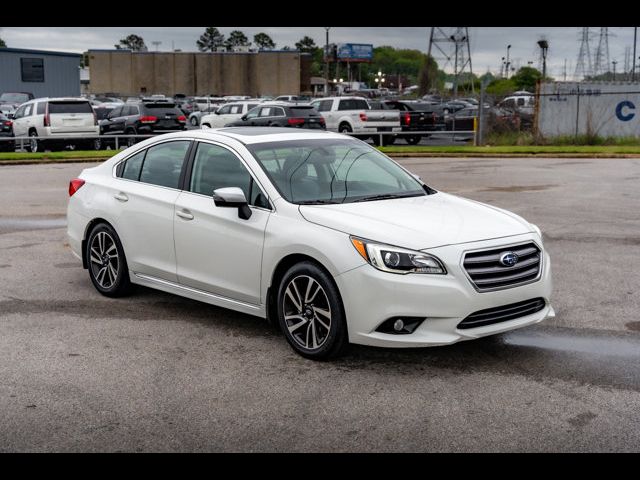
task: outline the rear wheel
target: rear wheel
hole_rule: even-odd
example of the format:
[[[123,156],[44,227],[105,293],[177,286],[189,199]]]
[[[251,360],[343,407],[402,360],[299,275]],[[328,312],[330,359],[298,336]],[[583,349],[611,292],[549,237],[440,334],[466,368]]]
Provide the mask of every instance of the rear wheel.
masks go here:
[[[33,153],[43,152],[43,146],[42,142],[38,139],[38,135],[36,131],[31,131],[29,134],[29,151]]]
[[[348,336],[345,317],[341,299],[337,288],[331,277],[315,263],[305,261],[292,266],[284,276],[278,289],[278,318],[280,326],[288,342],[296,352],[305,357],[316,360],[324,360],[337,357],[344,352],[348,344]]]
[[[419,135],[414,135],[412,136],[406,136],[405,139],[407,144],[411,145],[415,145],[419,143],[422,137]]]
[[[108,224],[102,223],[94,227],[90,234],[86,243],[86,256],[90,278],[96,289],[103,295],[110,297],[118,297],[123,296],[131,292],[132,288],[130,281],[125,254],[118,236],[114,229]]]
[[[126,140],[126,144],[127,148],[132,146],[136,144],[137,140],[135,137],[127,137]],[[136,131],[132,129],[129,129],[124,132],[125,135],[135,135]]]
[[[192,116],[190,119],[190,122],[192,126],[197,127],[199,122],[198,123],[198,118],[196,116]]]
[[[347,134],[352,132],[353,131],[351,127],[348,123],[341,123],[339,127],[339,133]]]

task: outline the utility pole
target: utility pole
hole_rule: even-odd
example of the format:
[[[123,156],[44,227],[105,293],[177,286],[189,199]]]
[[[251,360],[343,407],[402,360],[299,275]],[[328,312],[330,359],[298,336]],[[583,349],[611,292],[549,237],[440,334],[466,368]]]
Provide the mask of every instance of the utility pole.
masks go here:
[[[325,55],[325,75],[324,96],[328,96],[329,69],[329,31],[331,27],[324,27],[326,31]]]
[[[452,67],[454,75],[454,93],[457,86],[460,82],[460,77],[468,73],[469,79],[473,79],[472,63],[470,49],[470,39],[468,27],[431,27],[429,39],[428,54],[436,60],[440,60],[441,68],[446,71],[448,67]],[[471,92],[474,93],[474,84],[471,80]]]
[[[509,58],[509,54],[511,46],[510,43],[507,47],[506,64],[506,77],[508,80],[509,76],[510,62]]]
[[[634,27],[634,35],[633,56],[632,77],[632,81],[635,81],[636,65],[636,49],[637,31],[637,27]]]
[[[613,69],[613,80],[615,83],[616,79],[616,66],[618,62],[615,60],[612,61]]]

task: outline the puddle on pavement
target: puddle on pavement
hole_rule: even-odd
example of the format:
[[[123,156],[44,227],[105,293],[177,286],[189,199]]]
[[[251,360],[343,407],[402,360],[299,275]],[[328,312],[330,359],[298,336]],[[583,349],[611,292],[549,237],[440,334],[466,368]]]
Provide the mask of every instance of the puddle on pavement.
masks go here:
[[[66,227],[67,222],[65,217],[33,218],[15,218],[5,217],[0,219],[0,234],[12,233],[12,232],[36,230],[47,229],[53,229]]]
[[[496,187],[489,187],[485,189],[478,191],[483,192],[516,192],[539,191],[546,190],[550,188],[556,187],[558,185],[531,185],[529,186],[518,186]]]
[[[529,347],[541,349],[568,352],[593,354],[602,356],[633,357],[640,359],[640,338],[636,339],[627,337],[611,336],[606,333],[589,335],[584,333],[576,334],[574,330],[571,334],[565,334],[556,330],[552,333],[522,330],[510,332],[502,336],[502,342],[508,346]]]

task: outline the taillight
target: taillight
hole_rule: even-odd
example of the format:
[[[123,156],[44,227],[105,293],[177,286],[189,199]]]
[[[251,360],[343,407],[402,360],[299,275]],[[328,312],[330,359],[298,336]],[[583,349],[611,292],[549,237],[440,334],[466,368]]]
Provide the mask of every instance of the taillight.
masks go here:
[[[97,114],[96,113],[94,109],[93,111],[94,121],[94,125],[97,126],[98,124]]]
[[[12,121],[4,121],[3,124],[5,126],[12,126]]]
[[[46,103],[46,108],[43,122],[44,127],[49,127],[50,125],[50,118],[48,106],[50,104]]]
[[[69,184],[69,195],[70,197],[74,195],[85,183],[85,181],[81,179],[77,178],[72,180],[71,180]]]
[[[326,124],[325,118],[321,116],[319,119],[319,123],[322,124]]]
[[[182,123],[186,123],[186,119],[187,120],[185,115],[181,115],[177,117],[178,122]]]
[[[140,118],[140,122],[143,123],[154,123],[157,121],[157,117],[155,116],[143,116]]]
[[[409,113],[408,112],[404,112],[403,115],[403,120],[405,125],[410,125],[411,118]]]
[[[367,117],[365,113],[360,113],[359,116],[360,116],[360,120],[363,121],[367,121]]]
[[[300,125],[304,123],[306,119],[302,118],[289,118],[288,120],[288,124],[291,125]]]

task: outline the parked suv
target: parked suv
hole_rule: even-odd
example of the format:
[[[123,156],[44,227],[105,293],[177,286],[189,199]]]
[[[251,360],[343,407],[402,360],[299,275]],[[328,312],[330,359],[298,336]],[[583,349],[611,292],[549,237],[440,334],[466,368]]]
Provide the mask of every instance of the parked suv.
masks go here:
[[[87,99],[75,97],[67,98],[40,98],[28,101],[20,106],[14,115],[13,126],[15,137],[31,136],[28,149],[33,152],[42,151],[46,148],[53,150],[57,148],[63,148],[68,145],[79,148],[94,148],[98,147],[97,138],[99,131],[97,117],[90,103]]]
[[[163,101],[158,102],[152,101],[126,104],[115,108],[109,113],[105,119],[100,121],[100,135],[103,136],[102,142],[111,145],[115,144],[115,140],[107,137],[115,135],[150,135],[182,130],[186,130],[186,117],[176,106],[173,102]],[[128,147],[138,142],[136,138],[131,137],[124,142]]]
[[[252,109],[238,120],[227,124],[228,127],[237,126],[262,126],[285,127],[303,128],[312,129],[326,129],[326,125],[324,117],[313,107],[309,105],[298,105],[283,103],[278,104],[260,105]]]

